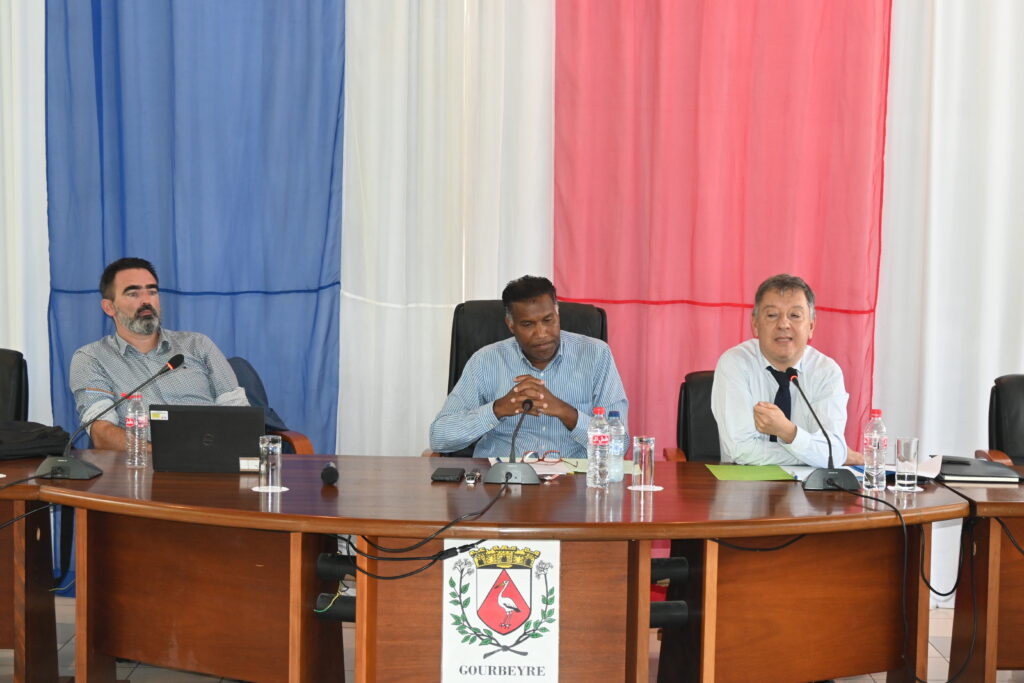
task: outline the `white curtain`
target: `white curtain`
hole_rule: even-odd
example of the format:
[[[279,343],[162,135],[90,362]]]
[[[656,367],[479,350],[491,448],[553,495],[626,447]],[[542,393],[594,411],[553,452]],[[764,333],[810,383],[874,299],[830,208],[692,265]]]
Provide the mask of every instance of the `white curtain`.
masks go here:
[[[0,347],[18,350],[25,354],[29,365],[30,401],[29,420],[51,423],[47,313],[49,292],[48,230],[46,208],[45,123],[45,4],[34,0],[6,0],[0,4],[0,289]]]
[[[446,396],[452,310],[462,300],[498,298],[506,281],[526,273],[552,275],[553,107],[554,8],[551,1],[483,0],[412,2],[405,0],[362,0],[348,3],[346,21],[346,85],[339,421],[338,452],[353,454],[418,455],[427,445],[427,428]]]
[[[924,454],[968,455],[987,446],[987,407],[989,390],[995,376],[1024,372],[1024,273],[1020,260],[1024,250],[1024,129],[1020,124],[1024,106],[1024,4],[1014,0],[934,2],[894,1],[886,153],[881,276],[876,333],[875,406],[883,409],[890,436],[919,435]],[[951,587],[954,576],[958,524],[938,530],[933,574],[940,589]]]

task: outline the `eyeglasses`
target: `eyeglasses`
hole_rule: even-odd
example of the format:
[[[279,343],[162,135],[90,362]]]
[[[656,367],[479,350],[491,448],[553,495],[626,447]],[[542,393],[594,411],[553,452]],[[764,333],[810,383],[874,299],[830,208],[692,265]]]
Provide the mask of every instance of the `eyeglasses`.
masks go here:
[[[535,451],[526,451],[523,455],[522,462],[529,463],[540,463],[555,464],[563,461],[559,450],[548,450],[543,452]]]

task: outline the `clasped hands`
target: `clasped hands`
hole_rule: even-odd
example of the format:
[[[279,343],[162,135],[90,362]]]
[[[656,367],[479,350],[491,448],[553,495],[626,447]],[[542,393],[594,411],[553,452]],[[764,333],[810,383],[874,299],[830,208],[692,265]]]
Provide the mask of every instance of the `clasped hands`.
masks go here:
[[[549,415],[558,419],[570,430],[575,428],[578,417],[576,409],[552,394],[545,385],[543,381],[531,375],[521,375],[514,378],[515,386],[504,396],[496,400],[493,405],[494,414],[500,419],[521,413],[523,402],[527,399],[533,400],[533,406],[527,413],[535,416]]]

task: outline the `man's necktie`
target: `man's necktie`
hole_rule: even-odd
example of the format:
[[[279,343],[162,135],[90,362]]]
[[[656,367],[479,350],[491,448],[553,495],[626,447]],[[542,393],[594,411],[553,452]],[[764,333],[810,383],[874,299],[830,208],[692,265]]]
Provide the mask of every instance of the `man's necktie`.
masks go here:
[[[787,419],[791,419],[791,406],[790,381],[785,372],[777,370],[770,366],[766,369],[773,375],[779,386],[774,399],[774,404],[778,406],[782,411]],[[777,438],[774,434],[770,436],[770,442],[777,442]]]

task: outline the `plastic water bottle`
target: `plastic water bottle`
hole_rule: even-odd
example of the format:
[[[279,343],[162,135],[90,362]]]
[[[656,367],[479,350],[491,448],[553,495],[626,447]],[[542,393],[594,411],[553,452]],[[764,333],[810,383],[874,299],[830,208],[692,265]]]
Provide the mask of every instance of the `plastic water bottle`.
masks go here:
[[[607,488],[609,476],[610,453],[611,447],[609,425],[604,416],[604,407],[595,407],[593,413],[588,430],[588,441],[587,454],[588,458],[587,481],[587,486],[595,488]]]
[[[129,399],[125,420],[125,431],[126,449],[128,454],[127,466],[131,468],[143,468],[148,466],[148,434],[149,418],[141,396],[136,394]]]
[[[608,419],[611,447],[608,482],[621,482],[624,477],[624,458],[627,448],[627,435],[626,428],[621,420],[619,411],[610,411]]]
[[[870,413],[870,419],[864,431],[863,440],[864,471],[863,488],[869,491],[880,491],[885,489],[886,482],[885,478],[888,443],[886,429],[882,419],[882,410],[872,409]]]

